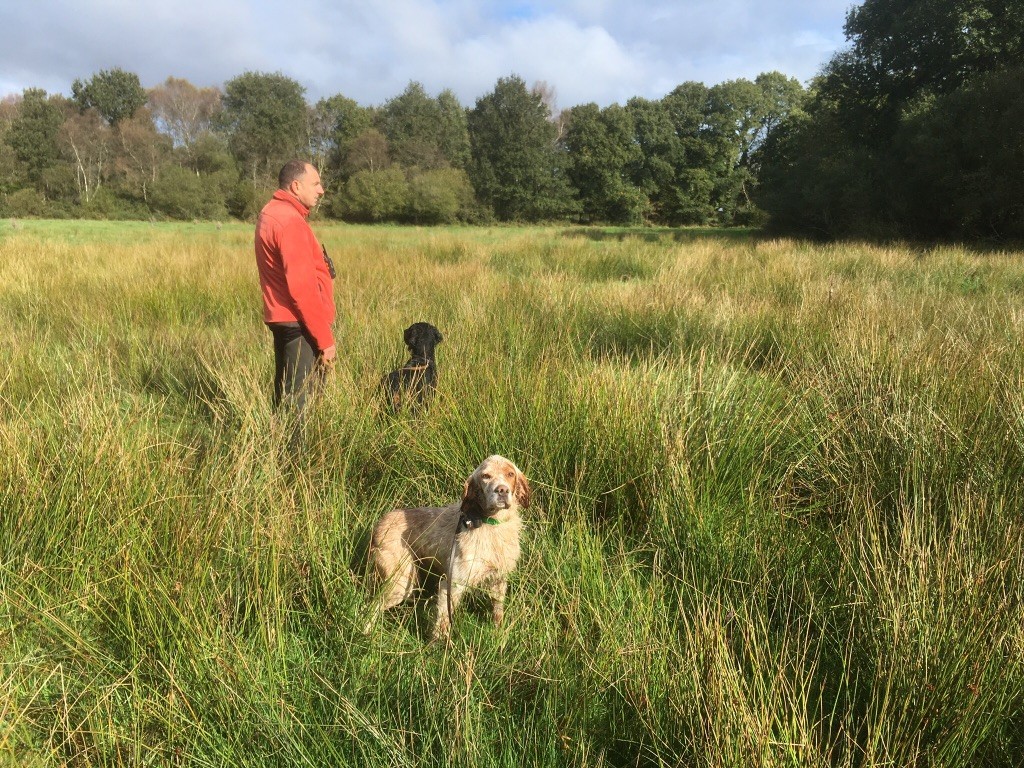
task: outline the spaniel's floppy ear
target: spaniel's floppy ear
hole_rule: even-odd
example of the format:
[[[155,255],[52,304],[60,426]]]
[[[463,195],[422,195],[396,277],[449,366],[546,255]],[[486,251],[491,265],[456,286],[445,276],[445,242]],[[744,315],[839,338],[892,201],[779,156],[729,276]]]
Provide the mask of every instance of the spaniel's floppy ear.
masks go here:
[[[481,502],[481,490],[475,470],[467,479],[464,487],[464,491],[460,509],[461,513],[479,517],[483,517],[484,513],[483,506]]]
[[[527,509],[531,503],[532,491],[525,475],[516,468],[515,495],[519,507],[523,509]]]

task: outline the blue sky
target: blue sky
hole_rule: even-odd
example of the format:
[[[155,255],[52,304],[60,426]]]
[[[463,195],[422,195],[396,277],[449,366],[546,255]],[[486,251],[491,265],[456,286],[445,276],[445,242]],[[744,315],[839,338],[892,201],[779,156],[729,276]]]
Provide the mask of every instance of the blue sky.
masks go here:
[[[378,105],[402,92],[410,81],[420,81],[431,95],[451,88],[466,107],[492,90],[498,78],[516,74],[530,85],[542,80],[555,89],[558,108],[591,102],[604,106],[634,97],[659,98],[681,83],[692,79],[709,85],[777,69],[806,83],[844,42],[842,26],[852,0],[560,0],[554,2],[442,0],[303,0],[291,3],[268,0],[183,0],[160,4],[126,0],[38,0],[0,4],[0,29],[6,30],[0,53],[0,98],[31,86],[69,95],[74,78],[86,79],[96,71],[118,67],[137,73],[148,88],[172,76],[185,78],[200,86],[217,86],[246,71],[281,72],[304,85],[309,101],[340,93],[366,105]]]

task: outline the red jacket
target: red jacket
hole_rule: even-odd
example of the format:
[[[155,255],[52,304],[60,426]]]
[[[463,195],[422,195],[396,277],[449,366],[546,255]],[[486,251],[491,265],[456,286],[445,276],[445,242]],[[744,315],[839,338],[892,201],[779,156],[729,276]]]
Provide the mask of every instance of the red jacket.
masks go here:
[[[310,211],[287,191],[278,190],[262,210],[257,220],[255,238],[255,252],[263,298],[265,323],[299,321],[314,339],[319,352],[335,344],[331,328],[336,312],[333,297],[333,283],[320,246],[306,219]]]

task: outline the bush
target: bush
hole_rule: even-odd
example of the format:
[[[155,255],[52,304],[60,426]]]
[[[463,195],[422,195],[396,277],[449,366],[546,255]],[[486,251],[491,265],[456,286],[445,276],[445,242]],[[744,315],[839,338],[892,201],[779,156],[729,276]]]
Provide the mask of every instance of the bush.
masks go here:
[[[244,220],[254,220],[262,206],[259,195],[254,184],[245,178],[236,183],[228,194],[226,202],[228,212],[233,217]]]
[[[355,221],[374,222],[397,219],[405,212],[409,198],[409,185],[403,172],[397,168],[391,168],[379,171],[362,170],[356,173],[350,178],[345,188],[345,197],[342,207],[347,216]]]
[[[445,224],[467,219],[473,203],[473,191],[468,178],[464,171],[456,169],[443,169],[423,172],[413,177],[409,182],[408,215],[415,223],[434,224]]]
[[[26,218],[24,217],[34,218],[43,217],[46,213],[47,206],[45,198],[33,189],[25,188],[0,197],[0,214],[7,217]]]
[[[86,219],[131,220],[145,220],[150,218],[150,212],[147,206],[139,201],[129,200],[107,187],[100,187],[87,203],[81,203],[78,207],[78,217]]]
[[[227,216],[227,207],[224,192],[217,176],[203,176],[184,168],[173,166],[164,170],[153,187],[151,197],[151,204],[154,210],[175,219],[185,220],[198,219],[219,219]]]

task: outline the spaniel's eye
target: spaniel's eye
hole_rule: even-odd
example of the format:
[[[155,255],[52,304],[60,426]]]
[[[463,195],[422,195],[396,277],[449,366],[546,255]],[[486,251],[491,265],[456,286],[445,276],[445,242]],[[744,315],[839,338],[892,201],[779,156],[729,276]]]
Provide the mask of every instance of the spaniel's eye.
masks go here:
[[[491,474],[489,473],[483,473],[480,477],[484,480],[490,480],[491,478]]]

